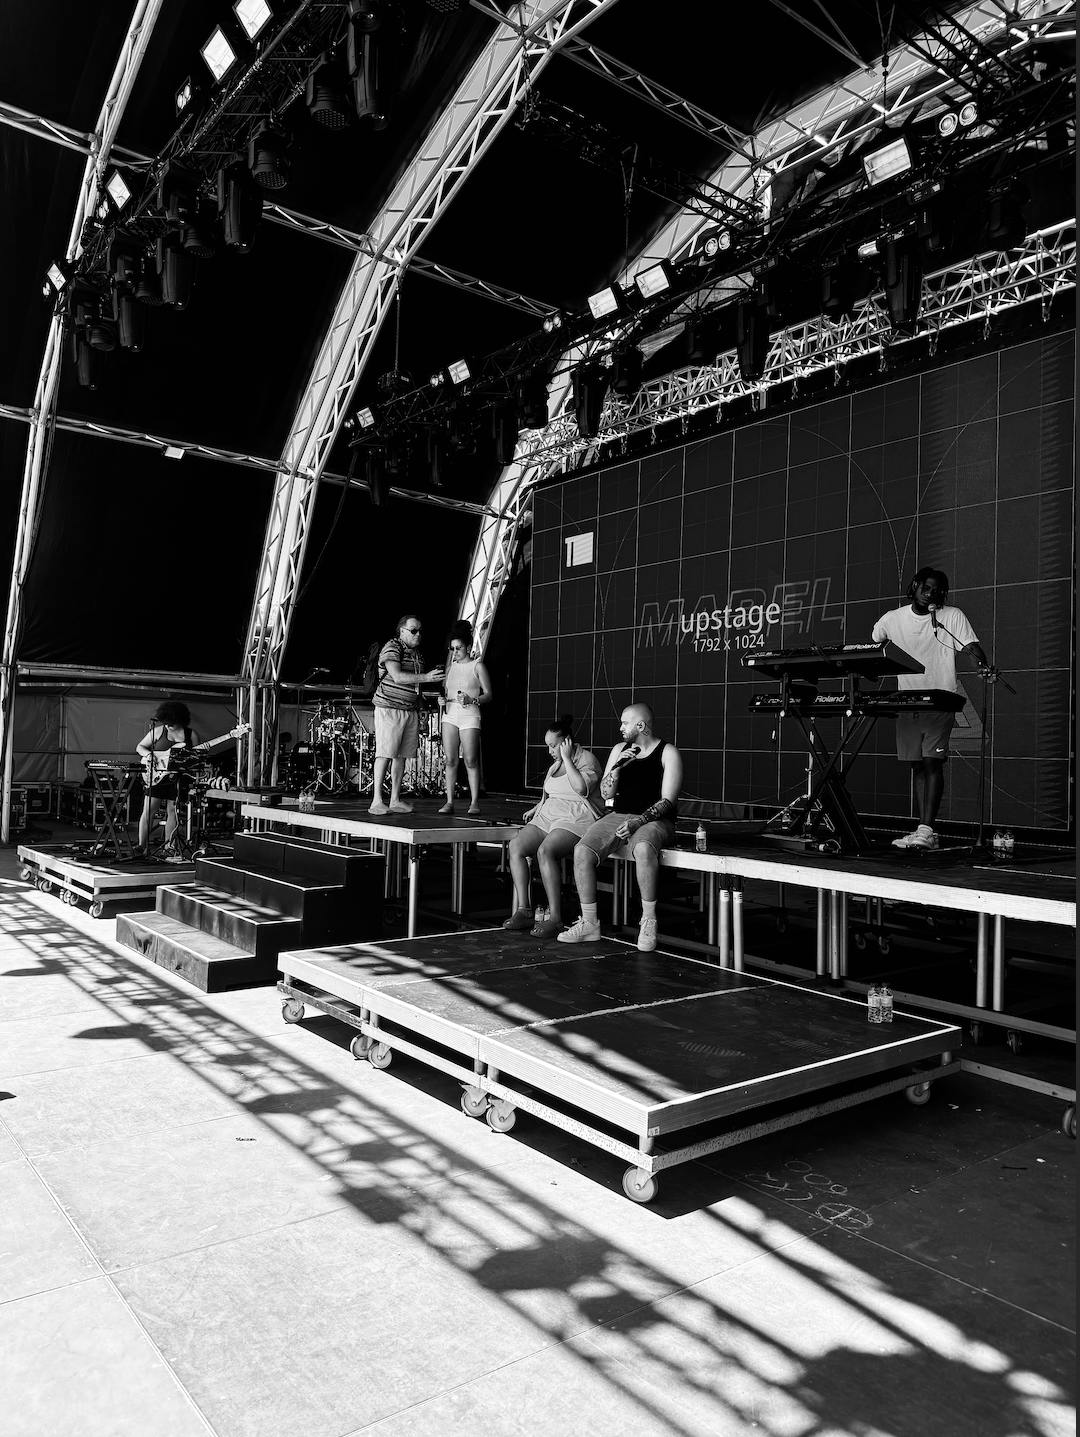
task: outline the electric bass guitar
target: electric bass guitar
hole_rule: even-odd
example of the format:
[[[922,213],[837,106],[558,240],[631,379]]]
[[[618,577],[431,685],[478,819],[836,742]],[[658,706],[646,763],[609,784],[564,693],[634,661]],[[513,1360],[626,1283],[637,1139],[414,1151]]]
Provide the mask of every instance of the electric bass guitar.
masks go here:
[[[190,750],[182,743],[175,744],[167,750],[157,751],[144,755],[142,762],[144,785],[149,788],[160,782],[167,773],[185,777],[193,765],[199,763],[203,752],[228,740],[242,737],[250,731],[251,725],[245,721],[226,733],[212,739],[202,741]]]

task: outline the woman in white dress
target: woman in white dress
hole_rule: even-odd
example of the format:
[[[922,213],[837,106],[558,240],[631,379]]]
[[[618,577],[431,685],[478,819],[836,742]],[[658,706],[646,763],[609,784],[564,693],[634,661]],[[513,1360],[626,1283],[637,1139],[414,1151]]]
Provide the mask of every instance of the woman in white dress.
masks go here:
[[[514,887],[514,911],[502,928],[544,938],[554,937],[562,930],[562,859],[571,853],[582,834],[602,812],[596,800],[602,767],[594,754],[574,742],[571,716],[564,715],[548,726],[544,740],[553,761],[544,778],[544,798],[522,816],[526,824],[508,844]],[[529,857],[536,856],[548,904],[548,917],[537,924],[534,920],[530,891]]]
[[[442,718],[442,737],[444,750],[446,802],[437,812],[451,815],[454,811],[454,795],[460,757],[464,758],[470,794],[469,815],[479,815],[481,706],[489,702],[492,696],[490,677],[482,660],[472,656],[473,630],[469,621],[461,620],[452,625],[448,639],[449,653],[444,682],[444,704]]]

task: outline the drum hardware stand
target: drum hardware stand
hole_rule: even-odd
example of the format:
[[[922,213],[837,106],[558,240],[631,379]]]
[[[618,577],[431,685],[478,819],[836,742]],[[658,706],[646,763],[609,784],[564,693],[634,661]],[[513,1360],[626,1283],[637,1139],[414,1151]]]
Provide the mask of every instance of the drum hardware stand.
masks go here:
[[[93,784],[93,793],[102,800],[104,814],[102,822],[95,830],[95,839],[88,852],[94,857],[103,857],[110,851],[116,862],[130,862],[135,858],[134,846],[127,830],[127,818],[125,808],[140,770],[139,766],[126,765],[122,768],[98,765],[91,761],[86,764]]]

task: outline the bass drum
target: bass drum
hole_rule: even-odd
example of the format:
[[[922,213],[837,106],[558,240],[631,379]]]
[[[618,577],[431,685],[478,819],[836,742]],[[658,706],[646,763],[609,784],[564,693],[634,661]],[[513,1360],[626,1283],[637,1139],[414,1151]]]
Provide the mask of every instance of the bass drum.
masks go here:
[[[279,781],[286,790],[298,791],[314,779],[316,772],[316,752],[310,749],[305,751],[291,752],[282,758],[279,769]]]

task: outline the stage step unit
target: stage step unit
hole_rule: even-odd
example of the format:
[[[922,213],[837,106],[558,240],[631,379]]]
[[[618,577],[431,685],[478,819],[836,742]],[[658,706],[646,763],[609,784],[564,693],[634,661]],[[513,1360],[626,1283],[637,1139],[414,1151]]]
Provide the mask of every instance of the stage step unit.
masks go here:
[[[261,983],[267,983],[276,980],[276,955],[260,958],[235,945],[195,929],[179,920],[157,912],[118,915],[116,937],[118,942],[170,972],[174,972],[202,991],[210,993]]]
[[[126,915],[118,920],[117,941],[208,991],[274,982],[277,955],[285,949],[374,940],[381,937],[384,863],[383,855],[352,851],[287,838],[267,840],[263,835],[238,835],[233,858],[198,858],[194,882],[164,885],[157,889],[157,912]]]

